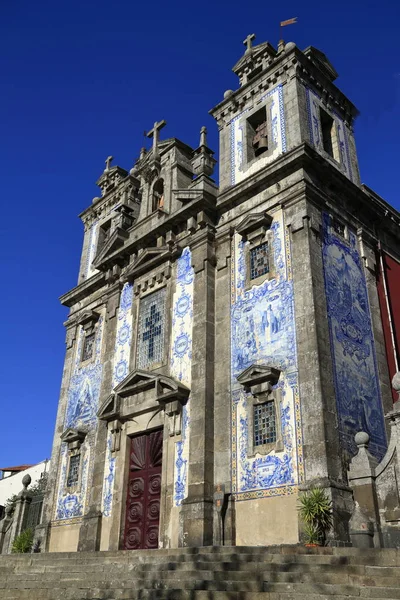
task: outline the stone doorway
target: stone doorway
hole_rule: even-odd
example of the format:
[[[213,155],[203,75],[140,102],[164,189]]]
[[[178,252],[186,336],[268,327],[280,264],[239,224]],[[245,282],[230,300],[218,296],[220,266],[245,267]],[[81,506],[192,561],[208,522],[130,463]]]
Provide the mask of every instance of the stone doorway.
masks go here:
[[[163,439],[163,432],[161,428],[131,438],[130,447],[129,481],[128,482],[124,540],[123,545],[124,549],[158,549],[160,513],[161,479]]]

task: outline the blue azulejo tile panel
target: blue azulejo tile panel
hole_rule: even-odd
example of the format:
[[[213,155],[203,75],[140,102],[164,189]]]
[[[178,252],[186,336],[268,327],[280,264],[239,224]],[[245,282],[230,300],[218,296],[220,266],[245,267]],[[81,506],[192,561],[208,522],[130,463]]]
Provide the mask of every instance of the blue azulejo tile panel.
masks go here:
[[[66,482],[68,463],[67,446],[63,443],[60,458],[60,474],[55,519],[68,519],[81,516],[86,500],[87,485],[92,473],[92,467],[91,452],[94,441],[94,431],[96,426],[102,375],[101,352],[104,320],[100,317],[96,330],[95,348],[92,361],[81,367],[82,345],[84,341],[84,331],[80,328],[75,357],[74,366],[69,386],[64,429],[70,428],[87,430],[87,433],[80,462],[80,482],[79,491],[72,494],[68,492]]]
[[[173,376],[189,387],[191,386],[192,335],[193,317],[193,291],[194,273],[191,263],[191,253],[190,248],[186,247],[177,261],[176,270],[176,290],[173,297],[172,322],[171,351],[170,371]],[[179,506],[187,494],[187,466],[189,446],[190,402],[190,397],[183,410],[182,431],[182,440],[176,443],[174,482],[174,506]]]
[[[147,369],[153,366],[158,365],[164,361],[165,318],[165,308],[166,288],[163,288],[144,297],[140,301],[137,348],[137,364],[139,369],[143,368]]]
[[[320,96],[310,89],[306,88],[307,107],[310,138],[311,142],[318,152],[322,152],[323,148],[322,128],[321,127],[320,108],[322,104]],[[335,111],[332,111],[339,149],[340,161],[338,164],[343,172],[349,179],[353,180],[350,157],[348,135],[344,121],[341,118]]]
[[[105,476],[103,485],[102,506],[102,511],[103,517],[110,517],[112,508],[113,496],[114,481],[115,475],[115,462],[116,458],[112,454],[111,450],[112,442],[112,435],[111,431],[108,431],[107,442],[106,458],[105,465]]]
[[[359,431],[366,431],[370,436],[370,451],[380,460],[386,451],[386,438],[381,398],[369,304],[366,283],[355,234],[349,230],[348,239],[344,239],[331,224],[331,217],[326,212],[323,216],[323,259],[327,307],[333,365],[340,436],[343,449],[348,459],[356,453],[354,435]]]
[[[232,486],[238,500],[267,496],[294,493],[295,487],[304,479],[300,401],[298,388],[293,287],[291,268],[289,236],[284,227],[283,215],[280,210],[275,215],[271,226],[274,262],[274,277],[246,290],[246,269],[249,262],[245,256],[249,249],[237,233],[234,237],[232,245],[231,280],[231,364],[232,386]],[[283,445],[283,451],[272,451],[267,455],[249,456],[249,436],[253,436],[253,431],[249,430],[247,405],[248,397],[237,381],[237,376],[245,369],[255,363],[277,367],[282,371],[278,385],[281,389],[282,402],[280,408]]]
[[[86,495],[88,484],[88,480],[93,470],[93,462],[92,449],[94,441],[93,436],[89,434],[85,442],[81,447],[81,454],[79,480],[79,484],[76,490],[72,491],[68,491],[67,484],[68,469],[69,461],[67,444],[62,444],[60,456],[60,473],[58,485],[55,520],[64,520],[82,517],[85,511]]]
[[[117,315],[117,320],[116,339],[114,351],[114,357],[112,387],[116,387],[128,374],[130,369],[130,364],[129,364],[132,340],[133,318],[132,310],[133,294],[133,287],[131,283],[126,283],[121,292],[120,304]],[[115,474],[115,457],[111,452],[111,432],[108,432],[106,457],[104,474],[102,501],[102,507],[103,517],[110,517],[112,508],[114,482]]]
[[[270,113],[267,118],[269,123],[272,134],[272,141],[274,148],[273,152],[267,156],[261,157],[251,165],[246,165],[245,162],[243,147],[246,142],[244,135],[242,118],[249,110],[249,108],[235,117],[230,124],[230,136],[231,180],[231,184],[234,185],[260,169],[266,164],[274,160],[281,154],[286,152],[286,139],[285,120],[283,100],[283,85],[279,85],[260,98],[260,106],[270,98]]]
[[[68,391],[68,397],[65,424],[65,428],[92,428],[96,423],[97,418],[96,415],[98,407],[102,375],[101,352],[103,328],[103,317],[100,317],[96,331],[95,346],[92,360],[88,363],[81,363],[82,349],[85,335],[81,327],[80,329],[73,371]]]
[[[117,385],[128,375],[130,366],[129,363],[132,338],[132,326],[133,318],[132,311],[133,287],[131,283],[126,283],[121,292],[120,305],[118,311],[118,316],[114,356],[113,379],[113,388]]]

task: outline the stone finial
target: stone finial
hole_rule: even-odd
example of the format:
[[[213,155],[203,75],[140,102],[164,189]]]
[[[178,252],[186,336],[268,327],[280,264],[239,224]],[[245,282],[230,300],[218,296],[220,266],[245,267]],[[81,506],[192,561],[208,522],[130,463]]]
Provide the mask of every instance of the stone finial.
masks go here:
[[[367,448],[369,444],[370,437],[369,434],[363,431],[357,432],[354,438],[355,442],[358,447],[358,448],[363,447]]]
[[[397,402],[400,402],[400,371],[396,373],[392,379],[392,386],[394,390],[398,393],[398,398]]]
[[[27,474],[23,477],[22,481],[23,487],[23,491],[26,491],[28,487],[31,483],[32,479],[30,475],[28,474]]]
[[[207,128],[204,126],[202,126],[200,132],[200,141],[199,146],[207,146]]]
[[[278,45],[278,55],[281,52],[285,50],[285,43],[283,39],[280,39]]]
[[[252,43],[256,38],[255,34],[249,34],[243,42],[243,43],[246,47],[246,53],[247,53],[251,52],[252,48]]]
[[[145,156],[147,152],[146,148],[144,147],[142,147],[140,151],[139,161],[140,160],[142,160]]]

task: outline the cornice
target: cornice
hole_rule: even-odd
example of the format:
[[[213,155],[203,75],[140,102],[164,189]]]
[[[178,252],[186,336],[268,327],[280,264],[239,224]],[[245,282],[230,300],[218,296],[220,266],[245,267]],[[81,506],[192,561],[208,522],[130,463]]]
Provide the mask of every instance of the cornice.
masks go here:
[[[59,298],[60,302],[65,306],[70,307],[80,300],[86,297],[95,291],[102,288],[105,284],[105,273],[97,273],[74,288]]]

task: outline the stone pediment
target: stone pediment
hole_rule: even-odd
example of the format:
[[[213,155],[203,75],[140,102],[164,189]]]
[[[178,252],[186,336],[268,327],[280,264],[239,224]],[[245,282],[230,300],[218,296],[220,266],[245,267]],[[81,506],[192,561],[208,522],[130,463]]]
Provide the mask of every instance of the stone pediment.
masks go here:
[[[87,431],[72,428],[68,428],[62,433],[61,438],[62,442],[70,444],[71,443],[77,442],[82,443],[86,436]]]
[[[155,267],[164,262],[173,258],[174,253],[168,245],[165,246],[148,248],[143,251],[128,268],[125,275],[127,280],[131,280],[137,277],[143,273]]]
[[[119,415],[120,411],[120,403],[121,401],[119,396],[115,393],[111,393],[103,402],[100,407],[97,414],[98,418],[102,420],[110,420],[117,419]]]
[[[265,42],[252,47],[250,52],[246,52],[239,60],[232,69],[234,73],[239,74],[246,66],[259,63],[258,62],[261,58],[268,57],[272,61],[276,56],[277,52],[273,46],[269,42]]]
[[[239,234],[246,238],[253,233],[265,232],[265,230],[269,228],[273,220],[272,216],[266,212],[262,212],[258,213],[251,213],[244,218],[239,224],[236,229]]]
[[[238,382],[244,386],[248,390],[256,386],[266,383],[270,385],[276,385],[279,379],[281,371],[278,369],[270,366],[264,365],[253,364],[237,376]]]
[[[141,412],[151,410],[163,410],[168,418],[170,435],[177,435],[181,433],[182,415],[182,408],[187,402],[190,392],[189,388],[174,378],[155,372],[136,370],[128,375],[114,390],[112,394],[103,402],[97,414],[99,419],[109,422],[113,421],[115,432],[120,429],[118,424],[130,419]],[[137,395],[139,403],[135,403],[134,399]]]
[[[118,396],[122,397],[132,396],[148,389],[154,388],[156,391],[156,398],[159,402],[163,400],[168,401],[173,396],[179,399],[187,399],[190,392],[189,388],[174,378],[154,372],[135,370],[126,377],[114,390]]]
[[[120,227],[117,227],[93,261],[93,266],[98,269],[104,270],[116,263],[122,265],[125,257],[125,253],[120,251],[129,237],[129,233]],[[117,251],[118,255],[114,255]]]

